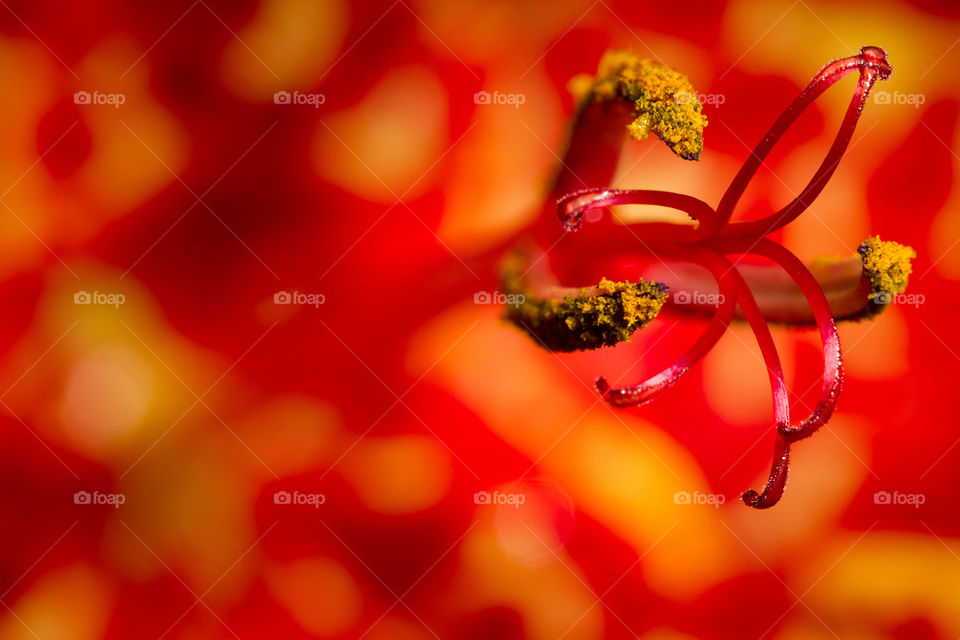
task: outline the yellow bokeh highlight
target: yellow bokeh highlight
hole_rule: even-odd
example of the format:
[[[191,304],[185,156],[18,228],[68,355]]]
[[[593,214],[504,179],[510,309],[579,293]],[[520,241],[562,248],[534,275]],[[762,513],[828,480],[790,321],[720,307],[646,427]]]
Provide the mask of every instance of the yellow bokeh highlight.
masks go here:
[[[450,51],[467,63],[484,63],[489,68],[512,68],[514,77],[518,76],[541,55],[554,39],[575,23],[591,16],[591,3],[585,0],[558,3],[552,0],[533,0],[519,3],[511,0],[464,0],[454,3],[443,0],[416,0],[410,4],[424,22],[419,39],[442,55],[450,56]],[[605,16],[602,9],[597,8],[595,17],[602,20]]]
[[[312,635],[324,637],[345,633],[353,627],[362,610],[363,595],[359,586],[347,570],[338,562],[325,558],[300,559],[290,564],[268,566],[265,571],[268,588],[281,605],[288,611],[302,628]]]
[[[905,314],[914,315],[919,310],[911,306],[902,307],[896,304],[890,304],[874,321],[843,323],[838,325],[843,351],[845,373],[853,378],[861,380],[894,380],[906,375],[910,367],[909,351],[909,330]],[[907,294],[912,290],[909,284]]]
[[[339,465],[338,470],[352,485],[362,503],[373,511],[390,514],[404,514],[420,511],[436,504],[448,491],[453,474],[451,455],[439,441],[431,437],[416,435],[377,438],[369,437],[363,439],[350,451]]]
[[[141,54],[139,47],[125,40],[111,40],[100,44],[83,59],[77,69],[85,86],[103,93],[123,93],[126,101],[119,108],[103,105],[81,105],[84,124],[89,128],[93,144],[90,156],[70,183],[88,197],[93,205],[109,217],[116,217],[141,204],[173,182],[186,165],[189,152],[189,139],[181,124],[156,99],[150,86],[150,67],[146,60],[130,66]]]
[[[112,519],[104,535],[104,549],[109,561],[121,568],[128,580],[147,581],[173,572],[200,594],[217,585],[205,599],[211,603],[233,602],[249,588],[252,573],[261,561],[261,549],[253,545],[257,537],[252,510],[258,491],[257,479],[246,472],[246,460],[251,454],[213,418],[200,412],[182,422],[154,446],[119,482],[118,488],[127,497],[121,513]]]
[[[348,444],[337,415],[333,407],[306,396],[287,395],[269,399],[255,407],[238,422],[235,429],[239,436],[273,472],[281,476],[298,474],[330,463]],[[268,481],[272,477],[264,465],[251,456],[246,463],[252,473],[264,476]]]
[[[955,281],[960,279],[960,242],[957,241],[960,236],[960,216],[956,215],[960,207],[960,190],[957,186],[960,180],[954,180],[954,195],[950,204],[944,207],[942,211],[931,226],[929,245],[930,254],[933,259],[933,269],[943,277]]]
[[[806,262],[825,255],[847,257],[856,255],[856,250],[860,243],[871,235],[871,224],[867,202],[866,180],[860,177],[862,168],[852,156],[845,158],[824,190],[803,214],[784,227],[783,244]],[[772,175],[763,176],[768,183],[763,197],[774,209],[782,207],[795,198],[810,179],[823,159],[826,151],[825,141],[821,140],[790,151],[789,159],[777,168],[779,178]],[[832,136],[836,133],[828,126],[827,135]]]
[[[17,92],[9,92],[10,99],[0,100],[0,115],[7,125],[3,158],[0,162],[0,192],[7,207],[0,207],[0,271],[39,265],[39,261],[50,259],[49,249],[59,256],[63,247],[80,244],[101,230],[105,222],[123,215],[150,198],[176,179],[172,173],[181,171],[186,162],[188,139],[180,123],[156,101],[149,84],[149,62],[129,66],[141,54],[137,47],[122,39],[101,42],[75,66],[82,81],[72,88],[51,77],[60,67],[39,44],[0,40],[0,71]],[[38,148],[37,134],[41,119],[66,97],[54,87],[107,94],[123,94],[122,106],[100,104],[76,105],[77,121],[68,132],[68,124],[43,148]],[[90,154],[76,172],[64,178],[56,178],[37,157],[49,153],[57,154],[60,134],[80,136],[85,129],[91,140]]]
[[[786,496],[775,508],[759,511],[736,504],[723,519],[738,542],[751,550],[749,557],[756,571],[765,571],[764,565],[773,566],[781,562],[792,563],[812,540],[820,540],[833,535],[836,523],[848,509],[864,483],[871,475],[870,436],[875,426],[857,417],[839,412],[814,436],[791,450],[791,468]],[[774,429],[770,427],[767,434],[755,448],[759,451],[773,453]],[[759,489],[767,479],[768,468],[765,460],[763,470],[759,469],[750,486]],[[805,418],[810,414],[797,407],[794,420]]]
[[[143,353],[135,351],[130,345],[108,343],[93,348],[83,355],[69,373],[61,405],[61,416],[67,431],[78,449],[92,448],[96,450],[130,434],[141,423],[154,399],[154,363],[146,360]]]
[[[367,200],[392,203],[400,196],[413,197],[437,180],[437,174],[429,170],[445,151],[448,133],[448,97],[446,88],[439,77],[426,67],[408,66],[393,69],[357,104],[326,117],[317,126],[313,144],[314,166],[323,178],[357,196]]]
[[[446,204],[438,233],[442,239],[457,250],[475,251],[500,241],[531,221],[538,214],[548,188],[547,180],[558,164],[552,150],[564,146],[568,126],[556,90],[543,72],[536,69],[519,84],[515,75],[493,76],[486,81],[487,92],[521,93],[526,101],[519,107],[489,104],[475,106],[473,120],[476,124],[464,136],[450,155],[450,166],[459,179],[449,181],[444,185]],[[509,152],[505,153],[505,144],[509,144]]]
[[[861,537],[857,532],[837,537],[832,543],[819,549],[819,553],[797,568],[801,593],[810,585],[816,584],[805,598],[843,638],[843,620],[852,611],[861,612],[882,629],[917,618],[927,618],[935,624],[943,637],[960,637],[960,603],[956,596],[960,589],[960,541],[954,538],[938,538],[924,534],[886,532],[874,530]]]
[[[755,336],[746,322],[735,322],[729,326],[726,333],[702,361],[704,394],[710,407],[724,423],[734,425],[752,422],[769,421],[773,425],[773,413],[769,375]],[[794,366],[794,339],[777,331],[774,338],[778,345],[778,350],[782,366],[788,380],[792,377]],[[731,385],[732,380],[736,381],[736,385]]]
[[[577,505],[645,556],[642,568],[654,589],[674,597],[689,597],[735,571],[736,549],[717,518],[729,508],[743,508],[735,503],[718,509],[696,509],[673,502],[677,491],[710,491],[695,462],[681,446],[653,425],[626,412],[613,413],[605,406],[593,403],[595,399],[554,356],[533,345],[518,330],[495,321],[489,310],[479,312],[473,306],[452,310],[431,324],[414,341],[412,370],[422,371],[440,359],[430,374],[472,408],[497,435],[538,464],[539,471],[555,482]],[[464,335],[482,312],[481,323]],[[460,342],[441,358],[458,338]]]
[[[942,277],[953,280],[960,280],[960,215],[956,215],[960,207],[960,161],[953,159],[953,176],[950,193],[947,201],[931,224],[928,243],[931,262],[930,270],[934,270]],[[960,147],[960,126],[954,132],[954,140],[944,140],[955,153]],[[924,275],[925,269],[917,275]]]
[[[257,455],[264,439],[245,441],[251,430],[238,414],[256,415],[255,408],[270,407],[270,401],[249,400],[233,374],[219,379],[233,364],[183,338],[165,323],[149,291],[133,278],[99,263],[75,264],[78,280],[51,265],[32,326],[9,352],[3,383],[11,389],[4,402],[43,438],[111,467],[117,490],[127,498],[121,510],[109,514],[103,542],[104,557],[128,579],[147,581],[172,570],[195,589],[203,592],[220,579],[208,598],[213,602],[231,600],[246,589],[258,554],[249,548],[256,538],[252,508],[265,477],[274,480],[269,464]],[[324,425],[337,426],[332,412],[317,403],[298,404],[278,400],[266,417],[286,419],[298,413],[302,421],[283,424],[279,429],[301,439],[299,454],[283,470],[307,465],[329,452],[330,444],[322,437]],[[93,295],[123,297],[122,304],[76,303],[82,289],[90,301]],[[264,454],[277,456],[290,446],[278,443]]]
[[[60,640],[97,640],[102,638],[112,615],[116,597],[114,587],[106,576],[86,564],[75,564],[47,572],[37,579],[27,592],[10,605],[10,611],[5,610],[0,619],[0,636],[6,640],[34,640],[38,638],[56,638]]]
[[[216,363],[212,354],[183,339],[164,323],[150,292],[135,279],[103,264],[75,263],[76,280],[59,265],[50,265],[34,323],[8,354],[6,370],[0,378],[10,390],[5,399],[11,409],[45,437],[102,462],[121,464],[124,468],[170,427],[209,385],[230,363]],[[227,385],[220,384],[204,401],[214,403]],[[77,304],[77,295],[89,300],[96,294],[100,303]]]
[[[53,104],[57,97],[54,91],[57,64],[38,42],[0,37],[0,73],[9,87],[16,87],[16,91],[4,91],[0,97],[0,117],[5,124],[4,139],[4,151],[0,156],[0,194],[9,191],[2,199],[15,213],[0,205],[0,272],[9,273],[21,266],[28,267],[35,266],[48,255],[42,244],[36,241],[32,233],[48,238],[55,226],[43,194],[51,190],[51,178],[40,165],[24,176],[38,156],[36,132],[42,116]]]
[[[346,36],[349,6],[340,0],[266,0],[259,3],[253,20],[230,41],[225,50],[221,62],[221,75],[228,88],[241,97],[254,101],[269,101],[278,90],[291,91],[310,87],[321,78],[334,62]]]
[[[450,596],[450,604],[453,609],[469,612],[496,606],[508,607],[517,611],[523,619],[525,637],[534,640],[553,640],[561,636],[573,640],[602,639],[604,622],[601,607],[595,604],[596,596],[585,586],[587,582],[566,554],[552,555],[549,561],[534,567],[511,556],[502,546],[501,539],[492,523],[492,516],[481,516],[481,520],[462,541],[459,551],[460,565]]]
[[[493,509],[496,530],[502,548],[511,557],[529,566],[538,566],[553,561],[562,550],[566,540],[564,535],[570,532],[559,531],[557,524],[572,517],[572,503],[568,500],[563,503],[551,498],[555,492],[546,490],[544,484],[525,482],[518,484],[501,487],[495,490],[513,497],[514,503],[481,505],[481,509],[487,510]]]
[[[794,79],[801,87],[828,61],[856,54],[860,47],[870,45],[884,48],[895,71],[890,79],[877,84],[873,90],[925,95],[927,104],[956,94],[954,77],[945,59],[927,75],[939,56],[953,45],[956,39],[955,24],[903,4],[885,3],[880,10],[869,10],[858,4],[817,0],[792,5],[761,0],[738,0],[728,5],[720,31],[724,58],[737,61],[736,68],[747,73],[779,75]],[[858,140],[868,128],[875,128],[863,141],[853,143],[843,163],[858,164],[866,176],[915,125],[917,112],[913,107],[881,105],[869,99],[865,109],[865,120],[854,139]],[[817,100],[825,114],[833,114],[833,122],[824,133],[824,142],[833,138],[840,117],[849,102],[854,81],[848,77]],[[745,55],[746,43],[752,43]],[[745,141],[752,146],[757,141]]]

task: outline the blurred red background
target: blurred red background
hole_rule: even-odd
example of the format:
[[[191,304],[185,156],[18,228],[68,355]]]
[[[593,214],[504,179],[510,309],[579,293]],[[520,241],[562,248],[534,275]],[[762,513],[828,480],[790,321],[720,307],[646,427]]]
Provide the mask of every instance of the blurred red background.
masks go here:
[[[960,521],[958,509],[956,282],[960,276],[957,115],[960,13],[955,3],[738,0],[726,3],[440,1],[359,2],[292,0],[45,3],[0,1],[3,153],[0,157],[0,457],[0,638],[645,638],[956,638],[960,633]],[[647,408],[614,411],[598,401],[591,382],[596,374],[655,371],[696,335],[696,323],[659,321],[618,349],[559,357],[542,351],[473,296],[497,287],[491,252],[532,222],[561,151],[574,105],[565,85],[613,46],[665,61],[715,99],[700,163],[683,163],[655,140],[625,149],[618,185],[688,192],[714,204],[752,146],[821,65],[865,45],[884,46],[896,71],[868,104],[850,150],[823,196],[778,238],[802,257],[850,253],[871,233],[912,245],[918,253],[909,291],[923,295],[923,305],[890,307],[877,321],[842,326],[847,376],[838,412],[821,434],[796,448],[788,494],[777,508],[758,513],[737,502],[739,492],[765,478],[772,434],[768,383],[749,329],[738,324],[679,385]],[[830,143],[853,83],[849,78],[825,95],[788,135],[748,193],[739,217],[761,216],[803,184]],[[818,384],[819,342],[814,332],[775,332],[792,388]],[[524,96],[520,105],[476,104],[478,90]],[[677,504],[676,492],[710,496],[724,504]],[[486,504],[478,492],[517,497],[503,505]],[[885,504],[877,492],[908,497],[913,504]]]

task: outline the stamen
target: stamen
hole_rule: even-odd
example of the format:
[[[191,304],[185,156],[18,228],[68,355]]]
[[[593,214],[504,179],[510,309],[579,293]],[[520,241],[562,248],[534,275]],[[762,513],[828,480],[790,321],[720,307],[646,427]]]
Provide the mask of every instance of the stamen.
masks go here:
[[[819,259],[809,270],[795,255],[765,236],[799,216],[821,192],[848,146],[872,85],[893,72],[882,49],[864,46],[857,55],[828,64],[781,115],[742,166],[724,194],[717,210],[693,196],[654,190],[609,189],[622,137],[610,125],[623,126],[626,102],[635,108],[628,130],[641,141],[654,132],[679,156],[695,160],[702,147],[702,131],[707,122],[685,76],[622,51],[605,54],[596,77],[576,80],[582,100],[563,166],[545,209],[555,206],[566,233],[580,230],[588,213],[619,205],[651,205],[675,209],[688,215],[697,226],[650,218],[620,226],[608,223],[579,240],[567,235],[555,240],[545,215],[532,229],[534,237],[563,253],[580,255],[585,246],[605,256],[599,265],[591,261],[592,278],[610,269],[622,269],[624,257],[640,252],[665,260],[693,262],[708,268],[721,294],[708,325],[694,345],[671,365],[646,380],[628,387],[613,387],[601,376],[595,385],[606,401],[616,406],[641,406],[674,384],[719,341],[734,316],[738,303],[758,342],[769,376],[777,434],[772,467],[763,491],[747,490],[741,497],[752,508],[767,508],[776,504],[785,491],[791,444],[816,432],[834,412],[842,381],[840,345],[834,318],[863,318],[880,309],[888,296],[904,291],[915,254],[911,248],[872,237],[859,246],[859,258]],[[659,313],[667,298],[667,286],[654,282],[614,282],[605,278],[595,287],[576,289],[560,287],[542,251],[537,259],[523,258],[505,273],[504,287],[520,300],[507,316],[547,348],[558,352],[591,349],[622,343]],[[801,194],[773,215],[757,220],[728,225],[732,211],[769,152],[802,112],[839,79],[856,70],[860,78],[830,149]],[[805,324],[815,320],[822,340],[823,369],[820,398],[809,418],[792,424],[788,391],[769,323]],[[774,262],[779,268],[749,266],[736,270],[724,254],[757,254]],[[674,280],[705,291],[715,286],[689,271],[685,280],[669,269]],[[622,231],[642,226],[645,238],[634,235],[632,242]],[[707,308],[702,301],[683,307],[701,313]]]
[[[831,177],[848,145],[870,90],[877,79],[887,79],[893,73],[884,51],[877,47],[863,47],[858,55],[835,61],[825,66],[778,119],[746,160],[723,196],[717,210],[722,226],[728,221],[734,208],[751,180],[777,141],[804,110],[829,87],[852,71],[859,70],[860,77],[839,130],[827,155],[807,185],[795,199],[776,213],[757,220],[728,225],[720,232],[725,238],[736,235],[755,237],[766,235],[795,219],[816,199]]]
[[[587,103],[576,113],[566,150],[562,156],[561,164],[544,206],[543,215],[539,220],[543,224],[548,224],[549,211],[557,199],[569,192],[585,188],[603,187],[613,182],[624,140],[623,127],[630,119],[631,107],[623,103],[598,103]]]
[[[666,288],[654,282],[614,282],[604,278],[595,288],[581,288],[578,292],[554,297],[540,298],[528,293],[520,304],[508,308],[507,318],[528,333],[549,350],[557,352],[592,350],[629,341],[634,332],[644,327],[658,315],[668,295]]]
[[[807,299],[816,320],[821,337],[824,363],[822,381],[821,397],[809,418],[794,426],[779,425],[778,429],[781,435],[790,443],[810,436],[827,421],[835,408],[842,382],[842,368],[841,353],[838,333],[825,296],[816,281],[800,260],[781,246],[765,238],[757,242],[753,249],[745,248],[749,252],[764,256],[779,264],[795,280]]]
[[[690,240],[708,234],[714,230],[716,225],[716,213],[706,202],[692,196],[672,192],[651,190],[593,189],[587,189],[568,194],[557,202],[558,213],[565,230],[572,232],[580,229],[585,215],[590,211],[604,208],[615,205],[638,204],[661,206],[676,209],[685,213],[698,222],[698,227],[691,236],[687,228],[683,228],[680,232],[686,232],[682,237]]]
[[[699,250],[691,254],[691,259],[705,264],[716,277],[720,290],[719,304],[706,330],[692,347],[671,365],[657,374],[637,384],[627,387],[611,387],[604,376],[599,377],[596,382],[596,388],[610,404],[620,407],[640,405],[649,402],[663,391],[671,387],[716,344],[725,332],[733,316],[738,290],[736,278],[727,267],[727,261],[708,250]]]
[[[745,504],[756,509],[765,509],[774,506],[782,497],[788,477],[790,450],[790,445],[779,434],[776,439],[772,467],[766,485],[760,494],[751,488],[740,496]]]
[[[869,278],[872,288],[869,299],[882,308],[889,302],[889,297],[902,293],[906,290],[909,276],[912,271],[912,259],[916,258],[916,253],[912,248],[892,241],[883,241],[877,236],[869,238],[859,245],[858,252],[860,254],[865,276]]]
[[[581,75],[571,81],[570,88],[579,103],[567,147],[547,202],[553,202],[566,193],[583,188],[605,187],[613,181],[624,139],[624,126],[637,140],[644,140],[650,132],[657,134],[679,157],[695,160],[702,149],[704,128],[707,124],[695,92],[687,77],[658,63],[640,59],[628,51],[607,51],[601,59],[596,76]]]
[[[742,493],[742,500],[749,506],[760,509],[774,506],[781,498],[785,489],[789,466],[789,445],[781,434],[782,429],[790,424],[790,410],[788,393],[779,356],[767,323],[746,283],[738,272],[737,276],[740,287],[739,304],[755,335],[768,371],[773,401],[774,417],[778,432],[776,436],[775,454],[767,484],[761,494],[752,489]]]
[[[505,292],[513,296],[508,302],[507,319],[528,333],[543,347],[556,352],[569,352],[596,349],[629,341],[634,332],[644,327],[658,315],[668,297],[668,290],[664,285],[654,282],[616,282],[603,278],[597,286],[580,288],[559,287],[551,274],[546,273],[541,260],[531,265],[531,254],[518,249],[506,259],[503,264],[502,285]]]
[[[739,289],[738,303],[757,340],[768,373],[773,401],[774,419],[778,427],[790,425],[790,410],[788,393],[781,362],[767,322],[745,280],[736,268],[730,266],[737,280]]]
[[[884,241],[875,236],[861,244],[857,253],[845,257],[833,256],[819,256],[805,265],[817,282],[827,299],[835,321],[858,321],[871,318],[886,308],[893,297],[905,291],[912,268],[911,261],[916,255],[913,249],[895,242]],[[767,322],[792,326],[811,326],[815,324],[815,318],[805,296],[792,277],[777,266],[751,264],[738,265],[738,269]],[[695,291],[709,286],[712,281],[705,275],[684,271],[680,263],[670,263],[671,271],[683,272],[687,287]],[[702,315],[713,310],[692,302],[685,311]],[[611,253],[624,249],[614,242],[605,242],[599,250]],[[722,242],[717,245],[723,247],[726,243]]]
[[[627,127],[632,137],[643,142],[653,132],[679,157],[690,160],[697,160],[703,147],[703,129],[708,123],[694,89],[685,75],[675,71],[660,63],[640,58],[628,51],[608,51],[601,59],[592,89],[587,95],[587,100],[606,102],[621,100],[633,104],[635,118]],[[573,84],[582,86],[587,83],[581,78]]]

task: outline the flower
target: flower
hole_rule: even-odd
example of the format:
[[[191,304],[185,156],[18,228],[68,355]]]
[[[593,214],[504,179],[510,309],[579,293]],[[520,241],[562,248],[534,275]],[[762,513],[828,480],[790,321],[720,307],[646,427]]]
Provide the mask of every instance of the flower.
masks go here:
[[[872,85],[893,72],[883,49],[864,46],[858,54],[827,64],[776,121],[738,171],[716,208],[694,197],[666,191],[609,188],[626,119],[629,134],[640,141],[653,131],[679,158],[698,160],[707,121],[686,77],[659,64],[643,60],[623,51],[604,55],[596,78],[576,78],[571,85],[581,98],[570,142],[545,212],[556,207],[565,235],[550,246],[589,225],[589,241],[572,253],[583,263],[588,255],[616,256],[636,252],[635,239],[658,261],[693,262],[710,271],[719,293],[704,300],[691,300],[688,292],[678,292],[673,302],[700,312],[712,307],[712,316],[699,340],[666,369],[639,383],[615,388],[601,375],[595,385],[607,402],[620,408],[645,404],[673,385],[719,341],[738,309],[755,334],[769,374],[777,432],[771,471],[763,491],[747,490],[741,497],[749,507],[768,508],[780,501],[786,484],[791,445],[815,433],[833,414],[842,383],[842,358],[835,320],[871,318],[884,308],[886,300],[906,289],[913,249],[874,237],[863,242],[852,257],[819,260],[809,267],[767,235],[791,222],[807,209],[828,183],[848,145]],[[646,326],[669,301],[669,286],[656,282],[614,282],[603,277],[597,287],[565,288],[545,249],[550,233],[542,223],[533,230],[539,241],[515,250],[503,264],[504,289],[523,294],[526,302],[508,313],[508,318],[549,350],[560,351],[595,349],[628,341],[633,332]],[[730,223],[734,208],[766,156],[803,110],[836,81],[855,70],[860,77],[832,147],[800,194],[778,212],[756,220]],[[817,324],[823,348],[823,371],[820,399],[810,416],[793,422],[781,363],[767,323]],[[585,225],[585,221],[611,205],[651,204],[681,211],[695,222],[691,225],[650,222],[624,226],[607,223]],[[776,266],[735,266],[727,256],[753,254],[771,262]],[[691,291],[710,290],[711,282],[684,282]],[[623,237],[634,226],[644,227],[644,236]]]

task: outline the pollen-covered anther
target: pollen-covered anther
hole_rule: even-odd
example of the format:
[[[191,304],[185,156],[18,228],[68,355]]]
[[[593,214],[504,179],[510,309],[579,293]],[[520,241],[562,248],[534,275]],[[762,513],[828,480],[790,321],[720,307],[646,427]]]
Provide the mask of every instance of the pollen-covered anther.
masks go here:
[[[658,62],[640,58],[628,51],[608,51],[602,58],[591,90],[585,94],[597,101],[625,100],[633,105],[635,118],[627,127],[631,137],[643,142],[653,132],[677,155],[687,160],[697,160],[703,147],[703,131],[708,122],[696,93],[686,75],[677,72]],[[582,78],[570,86],[582,95],[585,82]]]
[[[550,350],[560,352],[591,350],[628,341],[634,332],[642,328],[658,315],[668,297],[666,286],[653,282],[614,282],[604,278],[596,287],[582,288],[576,294],[571,293],[557,297],[542,297],[532,292],[524,292],[524,302],[508,309],[508,319],[527,332],[536,340]]]
[[[903,293],[906,289],[909,276],[912,271],[912,259],[916,258],[916,253],[912,248],[892,241],[883,241],[878,236],[874,236],[861,243],[857,250],[860,255],[863,268],[863,273],[870,281],[872,290],[869,296],[870,300],[883,305],[889,296]]]

